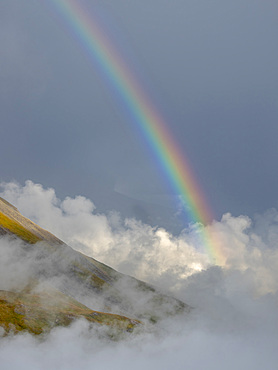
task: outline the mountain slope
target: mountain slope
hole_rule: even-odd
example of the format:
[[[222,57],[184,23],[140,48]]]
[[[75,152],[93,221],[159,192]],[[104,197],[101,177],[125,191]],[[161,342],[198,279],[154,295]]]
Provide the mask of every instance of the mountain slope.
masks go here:
[[[128,331],[132,331],[134,327],[141,323],[136,320],[132,320],[126,317],[119,315],[105,313],[91,310],[87,307],[81,304],[72,298],[50,288],[47,292],[33,293],[25,291],[19,293],[7,291],[0,291],[0,319],[1,325],[6,332],[12,331],[17,332],[26,330],[34,334],[40,334],[48,331],[55,326],[66,326],[76,319],[83,318],[92,323],[106,325],[118,329]]]
[[[20,266],[25,272],[21,274],[19,281],[7,289],[0,284],[0,323],[7,332],[12,328],[16,330],[27,330],[33,333],[41,333],[57,325],[67,325],[76,318],[85,318],[92,323],[110,326],[129,331],[142,322],[155,322],[169,315],[190,311],[190,307],[178,300],[162,294],[155,288],[134,278],[124,275],[101,263],[74,250],[53,235],[20,214],[18,210],[0,197],[0,234],[7,235],[9,240],[14,241],[12,254],[20,261]],[[5,253],[3,248],[0,243],[0,248]],[[25,265],[29,267],[24,270]]]
[[[27,242],[31,244],[35,243],[42,240],[52,243],[59,244],[63,244],[63,242],[52,234],[38,226],[30,220],[20,214],[16,207],[15,207],[5,200],[0,197],[0,231],[2,228],[2,233],[9,232],[17,236]]]

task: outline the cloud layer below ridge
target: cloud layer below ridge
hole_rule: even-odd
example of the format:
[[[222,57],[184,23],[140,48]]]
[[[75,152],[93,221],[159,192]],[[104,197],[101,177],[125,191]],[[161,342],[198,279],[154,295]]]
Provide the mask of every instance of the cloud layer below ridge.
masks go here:
[[[3,368],[17,368],[19,363],[25,363],[26,367],[74,369],[80,367],[89,368],[93,362],[97,369],[111,368],[111,357],[114,369],[126,367],[132,361],[135,369],[148,366],[157,369],[181,368],[232,369],[259,369],[266,367],[273,370],[277,363],[278,325],[277,308],[278,294],[278,213],[274,208],[252,220],[246,216],[234,217],[230,214],[225,214],[220,221],[209,226],[225,240],[223,253],[227,259],[225,266],[212,265],[198,242],[194,227],[183,230],[179,236],[174,236],[163,228],[155,228],[133,219],[123,219],[115,211],[107,215],[99,214],[91,201],[81,196],[59,200],[53,189],[45,189],[42,185],[27,181],[24,186],[13,182],[1,184],[0,196],[12,203],[24,215],[56,235],[72,247],[101,261],[122,272],[156,285],[187,303],[195,308],[187,321],[166,320],[161,326],[160,334],[143,334],[131,337],[128,343],[109,344],[97,338],[84,322],[77,322],[72,327],[53,330],[46,341],[40,342],[28,335],[23,335],[1,339],[0,355],[3,360]],[[2,247],[1,262],[1,280],[9,276],[4,267],[10,263],[12,256],[7,251],[13,248],[3,237],[0,241]],[[24,274],[31,270],[26,259],[20,273]]]

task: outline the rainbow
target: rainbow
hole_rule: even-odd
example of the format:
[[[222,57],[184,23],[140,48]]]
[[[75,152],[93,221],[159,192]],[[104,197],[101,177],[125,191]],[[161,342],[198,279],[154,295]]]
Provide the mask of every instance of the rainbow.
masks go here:
[[[189,165],[177,143],[171,134],[163,118],[156,109],[124,61],[90,13],[85,11],[81,0],[51,0],[55,8],[74,34],[75,38],[80,42],[90,58],[98,67],[109,82],[110,86],[115,90],[121,99],[130,115],[150,147],[176,194],[181,196],[185,205],[185,210],[192,221],[198,225],[200,238],[213,263],[223,265],[225,260],[221,249],[221,244],[212,232],[210,227],[202,226],[209,224],[213,218],[212,213]]]

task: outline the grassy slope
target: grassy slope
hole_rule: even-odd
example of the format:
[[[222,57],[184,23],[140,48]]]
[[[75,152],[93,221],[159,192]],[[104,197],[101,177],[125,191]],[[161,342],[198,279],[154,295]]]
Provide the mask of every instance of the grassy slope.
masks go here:
[[[43,242],[31,248],[40,248],[42,254],[50,257],[51,265],[49,278],[54,274],[63,275],[74,285],[79,284],[80,288],[90,296],[101,294],[105,299],[105,306],[111,313],[110,304],[119,306],[117,311],[124,315],[133,316],[135,311],[137,318],[154,322],[164,317],[159,317],[158,312],[163,312],[170,316],[183,312],[189,312],[191,308],[182,302],[159,293],[156,289],[145,283],[124,275],[103,264],[72,249],[57,238],[20,214],[17,209],[0,198],[0,234],[8,233],[23,240],[28,245],[34,244],[39,241]],[[82,317],[91,322],[122,328],[129,331],[139,322],[122,316],[92,311],[75,300],[60,292],[43,293],[38,296],[25,291],[20,293],[0,291],[0,324],[7,332],[11,328],[16,331],[25,330],[38,334],[58,325],[67,325],[76,318]],[[145,308],[137,309],[137,298],[147,299]],[[124,290],[125,282],[136,293],[134,297]],[[66,289],[71,296],[75,296],[75,292],[70,291],[70,284]],[[117,287],[117,282],[122,279],[124,284]]]
[[[47,293],[42,293],[36,294],[29,292],[22,292],[18,293],[5,291],[0,291],[0,324],[4,329],[6,333],[12,331],[16,332],[21,331],[28,331],[34,334],[40,334],[44,332],[48,332],[53,326],[67,326],[74,320],[78,318],[86,318],[90,323],[105,325],[126,331],[132,331],[134,327],[138,325],[139,321],[130,319],[124,316],[104,313],[91,310],[78,302],[72,298],[67,296],[60,292],[52,290]]]
[[[50,329],[51,327],[70,324],[75,319],[80,318],[84,318],[91,322],[110,326],[129,331],[131,331],[140,321],[132,320],[124,316],[93,311],[71,298],[58,291],[36,295],[24,292],[19,293],[4,291],[0,291],[0,324],[5,330],[5,332],[12,330],[16,332],[26,330],[34,334],[39,334]],[[17,237],[29,244],[34,244],[43,240],[23,226],[20,222],[9,217],[0,211],[0,228],[3,234],[7,233]],[[90,284],[95,288],[101,289],[106,282],[85,268],[81,264],[77,269],[76,262],[72,262],[72,269],[79,278],[86,280],[90,276]]]
[[[10,218],[4,214],[5,213],[0,212],[0,227],[5,230],[15,235],[26,242],[30,244],[34,244],[37,242],[43,240],[40,238],[24,227],[18,222]]]

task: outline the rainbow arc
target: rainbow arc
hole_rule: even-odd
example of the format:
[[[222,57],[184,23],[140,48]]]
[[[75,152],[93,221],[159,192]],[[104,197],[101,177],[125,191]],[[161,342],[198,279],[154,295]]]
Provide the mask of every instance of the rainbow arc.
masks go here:
[[[199,233],[201,242],[214,263],[224,265],[225,259],[222,252],[221,243],[209,227],[205,227],[213,218],[211,211],[189,164],[183,154],[181,149],[173,137],[165,121],[141,87],[139,82],[109,39],[107,35],[101,29],[92,15],[82,7],[82,2],[75,0],[51,0],[56,9],[84,49],[95,66],[100,69],[111,86],[117,93],[128,111],[134,124],[138,127],[160,165],[175,193],[181,196],[185,205],[185,210],[192,222],[199,224]]]

